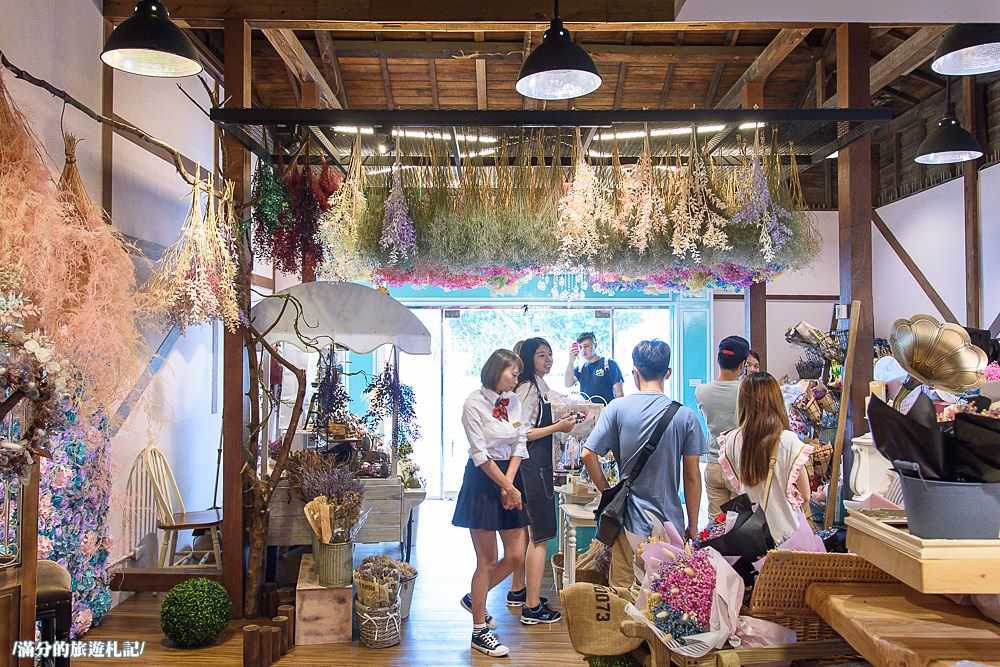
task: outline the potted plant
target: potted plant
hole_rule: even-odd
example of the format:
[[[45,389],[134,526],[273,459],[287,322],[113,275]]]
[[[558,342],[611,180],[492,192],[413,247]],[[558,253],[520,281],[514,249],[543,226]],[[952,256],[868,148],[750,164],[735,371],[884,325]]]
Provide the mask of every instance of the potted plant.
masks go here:
[[[350,586],[353,561],[353,539],[363,522],[361,512],[364,490],[364,484],[354,476],[348,467],[337,464],[335,458],[312,451],[290,453],[288,459],[288,474],[291,485],[306,503],[304,511],[313,533],[313,545],[315,562],[321,586]]]

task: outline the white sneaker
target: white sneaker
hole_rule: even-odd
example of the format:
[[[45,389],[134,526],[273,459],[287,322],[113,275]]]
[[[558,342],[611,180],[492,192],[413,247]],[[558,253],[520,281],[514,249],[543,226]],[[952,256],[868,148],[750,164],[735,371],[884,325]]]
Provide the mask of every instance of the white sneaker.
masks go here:
[[[471,644],[472,648],[492,657],[505,657],[509,655],[509,648],[502,644],[498,636],[494,633],[488,630],[477,631],[475,629],[472,634]]]

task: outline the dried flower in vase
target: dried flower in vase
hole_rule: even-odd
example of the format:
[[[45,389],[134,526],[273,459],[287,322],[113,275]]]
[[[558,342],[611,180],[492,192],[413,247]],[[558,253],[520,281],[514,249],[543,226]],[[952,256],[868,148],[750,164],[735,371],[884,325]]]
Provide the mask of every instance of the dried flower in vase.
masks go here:
[[[365,485],[354,476],[348,467],[336,464],[335,457],[312,451],[290,453],[287,460],[286,471],[290,484],[302,500],[309,503],[306,515],[318,538],[326,542],[349,542],[351,530],[360,518]]]

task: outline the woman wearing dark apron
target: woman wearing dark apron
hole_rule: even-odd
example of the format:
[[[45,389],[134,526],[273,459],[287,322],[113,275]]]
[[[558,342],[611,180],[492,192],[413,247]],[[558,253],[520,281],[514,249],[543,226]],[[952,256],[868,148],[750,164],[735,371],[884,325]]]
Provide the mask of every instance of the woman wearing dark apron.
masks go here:
[[[521,421],[532,426],[527,435],[529,457],[521,462],[520,473],[524,488],[524,504],[529,520],[529,538],[524,567],[515,569],[507,599],[508,607],[522,607],[521,622],[527,625],[558,622],[561,618],[561,613],[550,608],[545,598],[540,597],[541,583],[546,564],[546,542],[556,536],[557,528],[553,487],[553,433],[571,431],[576,421],[569,417],[554,423],[551,404],[548,399],[548,388],[543,377],[552,367],[552,350],[548,342],[541,338],[531,338],[524,341],[519,350],[523,368],[516,393],[521,403]]]

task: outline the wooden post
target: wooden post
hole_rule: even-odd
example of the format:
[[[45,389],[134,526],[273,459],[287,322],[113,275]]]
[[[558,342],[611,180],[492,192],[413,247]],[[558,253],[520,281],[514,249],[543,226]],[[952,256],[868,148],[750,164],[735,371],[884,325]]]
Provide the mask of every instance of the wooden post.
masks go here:
[[[258,629],[260,640],[260,667],[269,667],[272,663],[272,645],[273,637],[270,626],[262,626]]]
[[[316,280],[316,270],[319,259],[311,247],[306,247],[303,251],[301,275],[301,283],[313,282]],[[309,109],[321,107],[318,87],[314,81],[305,80],[301,82],[301,92],[300,107]],[[303,168],[310,169],[308,165]]]
[[[962,162],[964,193],[965,231],[965,241],[966,323],[968,327],[980,328],[982,324],[982,241],[981,210],[979,198],[979,168],[983,159]],[[964,76],[962,80],[963,113],[962,124],[979,141],[985,152],[988,148],[988,142],[984,132],[982,87],[976,84],[974,76]]]
[[[259,667],[260,663],[260,629],[258,625],[247,625],[243,627],[243,667]]]
[[[287,626],[289,649],[291,649],[295,644],[295,609],[294,605],[282,605],[278,607],[278,614],[287,618]]]
[[[283,654],[283,641],[280,627],[270,626],[268,627],[271,637],[271,660],[272,664],[277,662]]]
[[[23,486],[20,501],[21,549],[21,564],[18,568],[20,575],[20,588],[19,599],[20,603],[19,620],[20,624],[19,639],[23,641],[35,641],[36,592],[37,588],[37,553],[40,462],[36,462],[32,467],[29,484]],[[34,659],[21,658],[18,663],[23,667],[34,667]],[[1,650],[9,652],[10,648],[5,646]]]
[[[760,355],[760,365],[762,372],[767,370],[767,316],[766,283],[755,283],[745,290],[745,328],[750,347]],[[742,105],[744,109],[764,108],[764,81],[748,81],[742,91]]]
[[[277,584],[274,582],[265,582],[262,586],[260,609],[260,615],[266,617],[277,615]]]
[[[840,303],[860,302],[863,306],[859,317],[857,338],[852,365],[851,386],[843,386],[842,410],[846,406],[848,419],[844,442],[850,442],[854,434],[865,432],[864,400],[873,374],[872,351],[874,332],[872,274],[872,222],[871,135],[866,134],[839,151],[838,168]],[[871,105],[870,86],[870,34],[867,24],[844,24],[838,25],[836,36],[837,70],[837,104],[842,107],[867,107]],[[845,462],[845,479],[849,473],[849,462]]]
[[[243,511],[244,505],[242,471],[245,463],[244,446],[246,364],[242,334],[225,329],[223,341],[223,521],[223,583],[233,603],[233,615],[237,618],[243,617],[244,601],[244,580],[243,557],[245,538]],[[227,107],[246,108],[251,106],[250,26],[243,19],[226,19],[224,23],[224,54]],[[248,151],[233,137],[227,134],[223,142],[223,175],[234,184],[234,201],[238,207],[249,195],[250,164]],[[247,253],[242,253],[236,279],[238,295],[242,308],[249,305],[250,268]]]
[[[290,641],[289,630],[289,617],[280,615],[273,617],[272,621],[275,626],[281,630],[281,638],[282,654],[287,653],[290,649],[292,642]]]

